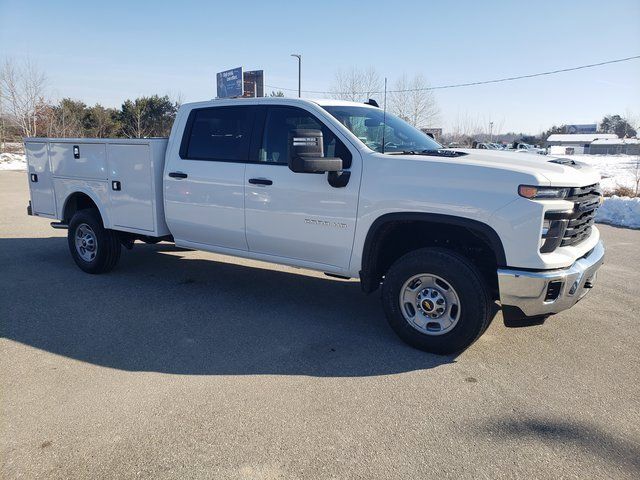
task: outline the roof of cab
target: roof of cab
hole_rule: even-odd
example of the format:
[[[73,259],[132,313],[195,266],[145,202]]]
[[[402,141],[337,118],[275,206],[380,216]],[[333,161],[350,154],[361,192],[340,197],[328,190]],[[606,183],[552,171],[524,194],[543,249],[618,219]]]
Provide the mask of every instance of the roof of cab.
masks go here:
[[[364,103],[333,99],[310,99],[290,97],[262,97],[258,98],[253,97],[249,98],[232,98],[214,99],[197,102],[191,102],[183,105],[192,108],[206,106],[213,106],[217,104],[232,104],[236,103],[240,104],[245,102],[253,104],[273,104],[285,103],[289,104],[296,103],[306,104],[313,103],[322,107],[327,106],[358,106],[372,108],[377,108]]]
[[[378,108],[368,104],[361,102],[348,101],[344,100],[332,99],[314,99],[310,100],[317,104],[321,106],[360,106],[372,108]]]

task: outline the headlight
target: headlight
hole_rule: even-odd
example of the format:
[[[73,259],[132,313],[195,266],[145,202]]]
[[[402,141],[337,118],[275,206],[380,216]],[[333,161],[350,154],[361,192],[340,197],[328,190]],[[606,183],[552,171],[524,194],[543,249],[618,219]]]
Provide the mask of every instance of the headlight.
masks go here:
[[[536,186],[520,185],[518,189],[519,195],[525,198],[532,199],[562,199],[567,197],[569,193],[569,188],[559,187],[544,187]]]

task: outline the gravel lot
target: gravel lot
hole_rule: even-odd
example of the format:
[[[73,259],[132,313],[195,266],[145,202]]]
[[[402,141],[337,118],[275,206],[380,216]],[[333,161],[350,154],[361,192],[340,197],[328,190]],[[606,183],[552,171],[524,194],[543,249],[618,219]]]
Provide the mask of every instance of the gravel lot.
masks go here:
[[[320,274],[198,252],[180,251],[167,244],[126,250],[117,269],[109,275],[91,276],[80,272],[69,256],[63,231],[50,229],[48,220],[26,217],[28,195],[25,173],[0,172],[0,245],[1,477],[6,478],[440,478],[640,478],[640,232],[600,226],[609,255],[593,292],[573,309],[549,319],[544,325],[525,328],[506,328],[499,313],[483,337],[460,356],[438,357],[416,351],[400,342],[387,325],[377,295],[363,296],[357,283],[330,279]]]

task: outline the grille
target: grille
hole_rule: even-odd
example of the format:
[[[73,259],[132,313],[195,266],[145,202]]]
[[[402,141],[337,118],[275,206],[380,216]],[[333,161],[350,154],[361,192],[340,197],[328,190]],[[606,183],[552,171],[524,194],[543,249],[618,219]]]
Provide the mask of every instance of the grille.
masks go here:
[[[575,204],[576,217],[571,219],[568,223],[561,242],[560,246],[564,246],[575,245],[588,238],[591,233],[597,208],[599,207],[601,194],[599,184],[594,184],[589,186],[583,187],[572,188],[567,199]]]

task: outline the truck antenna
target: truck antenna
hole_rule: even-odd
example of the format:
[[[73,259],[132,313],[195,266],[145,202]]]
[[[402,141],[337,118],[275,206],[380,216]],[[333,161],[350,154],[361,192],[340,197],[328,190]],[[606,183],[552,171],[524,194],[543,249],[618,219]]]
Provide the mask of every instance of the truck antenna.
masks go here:
[[[382,144],[382,152],[380,153],[384,154],[385,150],[385,141],[386,119],[386,107],[387,85],[387,77],[385,77],[384,82],[384,89],[383,110],[383,117]]]

